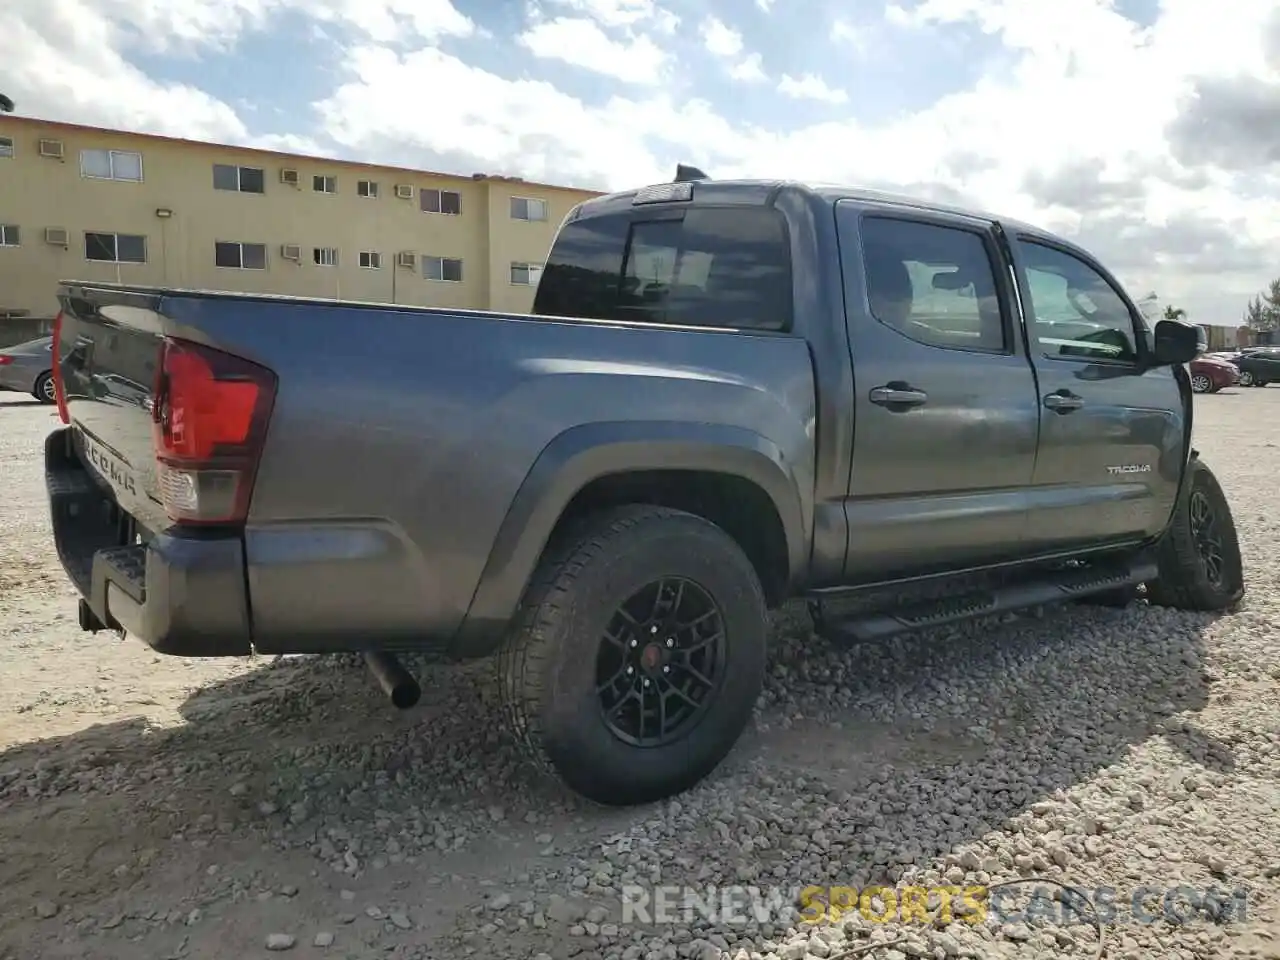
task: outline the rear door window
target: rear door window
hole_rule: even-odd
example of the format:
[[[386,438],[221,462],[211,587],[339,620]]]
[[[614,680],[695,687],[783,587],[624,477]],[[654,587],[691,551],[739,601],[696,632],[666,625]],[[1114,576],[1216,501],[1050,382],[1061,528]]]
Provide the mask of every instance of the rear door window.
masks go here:
[[[790,255],[785,221],[777,211],[764,208],[693,208],[680,215],[646,213],[609,215],[569,223],[560,231],[539,284],[534,305],[534,313],[595,319],[771,330],[785,329],[790,325],[791,303]]]
[[[863,256],[871,314],[877,321],[918,342],[935,347],[1007,353],[1008,343],[991,257],[982,235],[973,230],[899,218],[868,216],[862,223]]]

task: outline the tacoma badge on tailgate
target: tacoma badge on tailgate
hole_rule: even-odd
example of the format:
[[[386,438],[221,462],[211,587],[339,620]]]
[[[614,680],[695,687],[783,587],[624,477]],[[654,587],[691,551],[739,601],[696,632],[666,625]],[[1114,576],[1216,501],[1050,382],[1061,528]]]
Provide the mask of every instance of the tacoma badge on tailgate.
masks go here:
[[[86,457],[98,472],[114,486],[123,489],[133,496],[137,495],[135,478],[125,463],[86,435],[82,435]]]

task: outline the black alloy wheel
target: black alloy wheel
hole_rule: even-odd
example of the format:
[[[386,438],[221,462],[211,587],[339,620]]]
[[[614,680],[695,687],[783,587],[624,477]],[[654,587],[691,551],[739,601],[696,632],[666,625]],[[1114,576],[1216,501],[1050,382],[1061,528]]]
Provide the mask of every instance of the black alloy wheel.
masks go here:
[[[529,760],[579,794],[597,803],[628,806],[662,800],[692,787],[719,766],[747,727],[762,688],[768,647],[768,613],[760,576],[741,546],[722,528],[703,517],[663,506],[633,504],[599,510],[568,526],[545,551],[521,605],[519,617],[498,656],[499,679],[508,725]]]
[[[1158,577],[1145,585],[1148,600],[1152,605],[1199,611],[1226,611],[1244,598],[1246,588],[1242,556],[1230,503],[1213,473],[1197,455],[1188,462],[1181,498],[1156,549]]]
[[[1208,497],[1200,490],[1193,490],[1189,498],[1188,509],[1192,532],[1198,555],[1208,582],[1215,587],[1220,587],[1223,581],[1224,565],[1224,554],[1222,537],[1218,529],[1216,513]]]
[[[613,614],[600,642],[596,665],[597,691],[603,718],[611,733],[624,742],[636,747],[661,747],[681,738],[699,722],[723,684],[726,662],[724,617],[714,600],[700,585],[688,579],[671,577],[652,582],[624,601]]]

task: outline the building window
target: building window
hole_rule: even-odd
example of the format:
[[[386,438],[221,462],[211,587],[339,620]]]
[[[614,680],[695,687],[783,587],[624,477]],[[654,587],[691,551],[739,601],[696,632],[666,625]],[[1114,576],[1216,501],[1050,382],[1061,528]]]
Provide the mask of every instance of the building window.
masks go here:
[[[16,247],[20,245],[20,233],[18,225],[6,225],[0,224],[0,247]]]
[[[14,140],[9,137],[0,137],[0,159],[7,158],[13,158],[15,154]]]
[[[317,192],[333,194],[337,192],[337,181],[336,176],[324,175],[315,175],[313,178],[313,191]]]
[[[85,259],[92,261],[127,263],[146,263],[146,236],[108,233],[85,232]]]
[[[338,248],[313,248],[313,260],[316,265],[325,266],[338,266]]]
[[[81,150],[81,174],[86,178],[141,182],[143,178],[142,156],[139,152],[99,149]]]
[[[515,285],[536,286],[542,270],[541,264],[519,263],[513,262],[510,266],[510,282]]]
[[[361,197],[370,198],[377,198],[379,195],[379,185],[377,181],[363,180],[357,181],[357,195]]]
[[[423,212],[438,213],[448,215],[461,215],[461,193],[454,191],[424,188],[419,190],[420,202],[420,208]]]
[[[359,266],[363,268],[372,269],[380,269],[382,266],[382,260],[381,253],[376,251],[361,251],[359,254]]]
[[[512,219],[528,221],[547,221],[547,205],[545,200],[529,198],[511,197],[510,215]]]
[[[463,260],[424,255],[422,259],[422,267],[424,279],[433,281],[456,282],[463,282]]]
[[[262,168],[221,164],[213,164],[213,185],[216,190],[244,192],[260,194],[265,193],[265,174]]]
[[[242,269],[266,270],[266,245],[262,243],[229,242],[217,241],[215,245],[215,266],[220,267]]]

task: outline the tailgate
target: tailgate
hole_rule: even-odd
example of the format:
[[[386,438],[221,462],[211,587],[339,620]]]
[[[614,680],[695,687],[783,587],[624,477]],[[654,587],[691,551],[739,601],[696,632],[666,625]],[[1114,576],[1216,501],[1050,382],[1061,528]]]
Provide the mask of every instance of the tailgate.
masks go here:
[[[155,532],[169,525],[160,497],[153,440],[152,393],[162,341],[156,325],[146,322],[147,315],[154,316],[155,297],[121,291],[99,291],[88,289],[62,298],[62,316],[55,348],[77,454],[98,482],[111,490],[119,504],[143,526]]]

